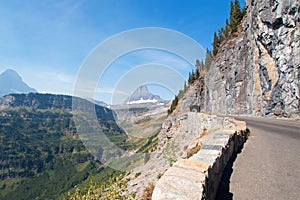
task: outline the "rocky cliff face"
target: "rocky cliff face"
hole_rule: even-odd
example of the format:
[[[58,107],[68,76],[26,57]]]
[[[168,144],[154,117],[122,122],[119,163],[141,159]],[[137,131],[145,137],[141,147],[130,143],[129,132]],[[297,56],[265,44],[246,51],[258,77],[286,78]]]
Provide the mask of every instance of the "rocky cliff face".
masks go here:
[[[206,111],[219,113],[234,114],[270,115],[291,116],[299,115],[300,111],[300,34],[299,30],[300,24],[300,4],[299,0],[263,0],[255,1],[247,0],[247,13],[242,23],[239,33],[225,41],[221,46],[218,53],[215,57],[208,73],[205,77],[205,90],[202,95],[201,103]]]

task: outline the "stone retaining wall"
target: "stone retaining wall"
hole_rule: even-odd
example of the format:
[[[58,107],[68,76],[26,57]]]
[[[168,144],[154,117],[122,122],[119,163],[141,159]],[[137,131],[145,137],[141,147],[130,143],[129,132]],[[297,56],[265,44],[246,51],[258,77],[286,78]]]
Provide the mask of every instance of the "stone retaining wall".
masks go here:
[[[232,123],[236,125],[234,129],[221,130],[207,135],[204,139],[203,145],[198,153],[197,153],[190,158],[177,161],[161,178],[156,184],[152,197],[153,200],[174,200],[209,199],[215,199],[219,183],[227,163],[231,157],[241,146],[246,141],[248,133],[245,122],[233,121]]]

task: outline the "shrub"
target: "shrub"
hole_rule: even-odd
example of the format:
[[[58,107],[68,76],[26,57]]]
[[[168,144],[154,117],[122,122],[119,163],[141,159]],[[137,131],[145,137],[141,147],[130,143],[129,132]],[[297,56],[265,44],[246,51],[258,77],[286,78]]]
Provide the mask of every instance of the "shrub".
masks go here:
[[[199,151],[201,148],[201,144],[197,143],[197,145],[189,150],[187,153],[187,158],[190,158],[191,157],[198,152],[199,152]]]
[[[160,173],[157,175],[157,179],[160,179],[163,175],[164,174]]]
[[[153,182],[150,182],[144,190],[144,192],[142,196],[141,200],[151,200],[152,198],[152,194],[155,186]]]
[[[135,174],[135,178],[139,177],[141,174],[141,172],[139,172]]]
[[[163,150],[163,157],[165,161],[169,163],[170,167],[171,166],[177,161],[176,154],[178,151],[179,150],[177,145],[176,145],[174,141],[171,141],[170,143],[169,141]]]
[[[132,199],[136,198],[134,193],[128,194],[127,186],[128,180],[124,180],[122,175],[118,177],[109,179],[109,180],[106,184],[97,183],[92,180],[90,180],[88,185],[86,187],[82,188],[76,188],[74,193],[72,194],[68,193],[68,200],[103,200],[114,199],[123,200]]]

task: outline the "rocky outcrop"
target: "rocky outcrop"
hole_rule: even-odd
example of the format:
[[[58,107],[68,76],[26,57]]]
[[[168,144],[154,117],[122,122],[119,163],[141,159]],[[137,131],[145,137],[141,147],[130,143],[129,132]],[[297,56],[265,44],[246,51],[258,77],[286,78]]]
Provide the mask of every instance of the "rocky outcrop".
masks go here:
[[[204,110],[215,113],[236,114],[267,115],[273,115],[290,117],[299,115],[300,111],[300,34],[299,30],[300,24],[300,2],[297,0],[277,0],[271,1],[267,0],[253,1],[247,0],[247,13],[237,34],[233,35],[222,44],[217,55],[214,58],[210,69],[208,73],[205,77],[205,92],[201,100]]]

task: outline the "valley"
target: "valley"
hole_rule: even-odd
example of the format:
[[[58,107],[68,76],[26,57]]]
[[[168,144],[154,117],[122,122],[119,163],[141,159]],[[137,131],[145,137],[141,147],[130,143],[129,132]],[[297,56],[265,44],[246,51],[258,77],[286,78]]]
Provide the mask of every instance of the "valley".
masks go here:
[[[58,198],[76,185],[83,183],[88,177],[97,175],[101,181],[106,181],[114,170],[107,169],[93,157],[83,144],[78,135],[71,111],[72,101],[72,97],[60,95],[42,94],[30,94],[26,95],[18,94],[6,96],[0,100],[1,109],[0,112],[0,148],[1,152],[0,159],[0,177],[1,181],[0,190],[1,199],[13,199]],[[95,105],[100,125],[102,126],[105,133],[110,140],[123,147],[127,137],[114,121],[113,112],[105,108]]]

